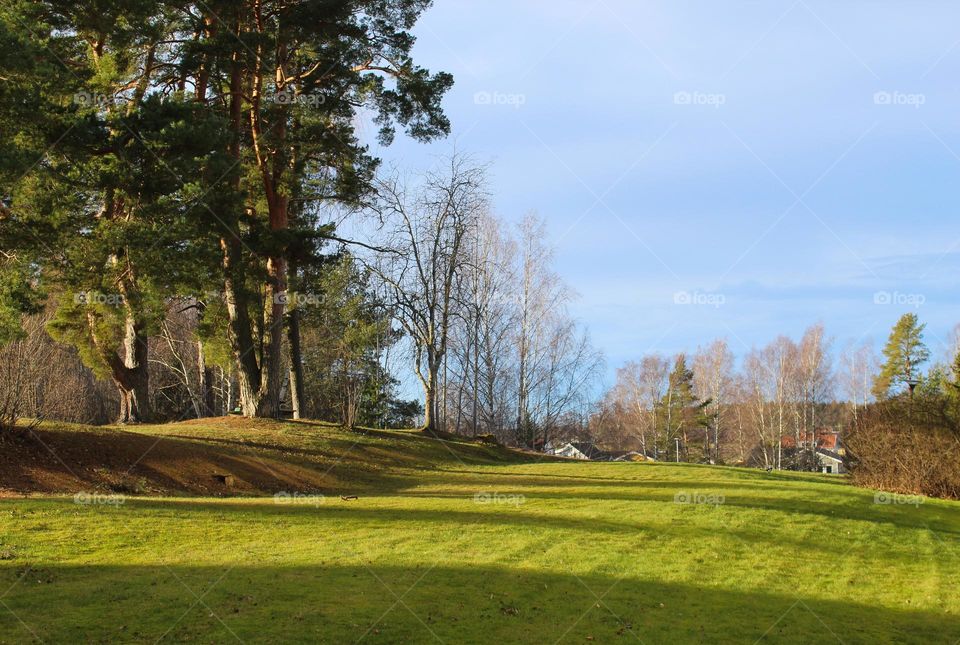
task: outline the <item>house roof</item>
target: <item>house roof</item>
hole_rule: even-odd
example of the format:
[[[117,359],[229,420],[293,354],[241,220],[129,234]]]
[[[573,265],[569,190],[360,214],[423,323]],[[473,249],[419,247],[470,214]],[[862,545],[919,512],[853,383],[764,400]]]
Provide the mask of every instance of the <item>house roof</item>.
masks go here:
[[[843,463],[843,456],[836,452],[831,450],[823,449],[817,449],[817,455]]]
[[[591,459],[595,459],[606,454],[591,442],[570,442],[569,445],[570,445],[586,456]]]
[[[593,442],[579,441],[569,442],[557,450],[560,451],[568,447],[575,449],[587,458],[591,460],[613,460],[616,458],[625,456],[630,453],[626,451],[605,451],[599,448]]]
[[[817,431],[815,434],[818,449],[823,449],[833,451],[839,450],[840,445],[840,438],[839,433],[832,431]],[[782,437],[781,444],[784,448],[794,448],[796,445],[796,439],[792,434]],[[801,433],[800,438],[801,442],[808,443],[813,439],[815,433]]]
[[[839,448],[840,442],[839,433],[833,432],[831,433],[825,433],[820,435],[817,444],[819,448],[831,451],[835,451]]]

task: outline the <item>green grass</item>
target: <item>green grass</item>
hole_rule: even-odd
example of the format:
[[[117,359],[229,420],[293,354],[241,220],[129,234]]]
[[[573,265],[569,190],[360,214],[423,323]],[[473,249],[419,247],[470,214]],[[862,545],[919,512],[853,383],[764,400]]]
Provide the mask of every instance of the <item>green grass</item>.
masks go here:
[[[127,498],[122,505],[76,505],[69,496],[1,500],[0,505],[0,642],[152,642],[156,641],[378,643],[594,642],[955,643],[960,639],[960,504],[930,499],[918,505],[874,503],[874,494],[825,476],[780,474],[740,469],[660,464],[539,463],[493,448],[428,440],[395,432],[356,436],[332,428],[270,424],[240,430],[191,424],[143,429],[144,433],[175,434],[206,442],[241,441],[247,448],[330,470],[336,483],[323,498],[309,497],[280,505],[272,498]],[[710,504],[677,504],[677,493],[709,498]],[[343,501],[339,494],[357,493],[359,500]]]

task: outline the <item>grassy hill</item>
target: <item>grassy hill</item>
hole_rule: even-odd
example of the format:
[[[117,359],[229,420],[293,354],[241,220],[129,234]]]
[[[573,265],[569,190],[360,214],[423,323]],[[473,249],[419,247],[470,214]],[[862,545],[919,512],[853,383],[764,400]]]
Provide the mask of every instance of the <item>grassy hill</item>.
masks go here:
[[[50,424],[12,438],[0,436],[0,490],[52,493],[100,490],[108,493],[230,496],[271,494],[282,491],[355,493],[404,486],[416,480],[418,471],[440,464],[518,462],[532,457],[516,451],[470,442],[445,442],[426,440],[416,432],[379,431],[347,432],[332,424],[308,421],[288,422],[254,421],[235,416],[161,425],[129,426],[124,428]],[[231,486],[222,480],[221,475],[233,475]]]
[[[412,433],[384,432],[357,435],[324,424],[253,422],[223,419],[126,430],[46,426],[34,440],[6,438],[0,445],[0,486],[9,490],[0,503],[0,642],[150,642],[154,641],[379,643],[594,642],[957,643],[960,635],[960,503],[880,496],[830,477],[687,465],[548,462],[497,447],[426,439]],[[23,499],[10,490],[41,490]],[[230,487],[213,475],[233,475]]]

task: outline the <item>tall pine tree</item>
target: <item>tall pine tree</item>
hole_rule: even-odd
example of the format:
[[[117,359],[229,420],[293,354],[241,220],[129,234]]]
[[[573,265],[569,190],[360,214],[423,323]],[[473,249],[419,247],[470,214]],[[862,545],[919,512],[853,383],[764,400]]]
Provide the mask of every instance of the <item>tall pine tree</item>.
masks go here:
[[[672,451],[681,452],[685,460],[689,454],[689,433],[698,428],[703,430],[710,423],[704,411],[711,401],[701,401],[694,390],[694,373],[687,363],[686,355],[682,353],[676,356],[674,366],[668,378],[668,387],[660,406],[664,411],[665,445],[661,448],[668,453]]]
[[[912,312],[902,316],[895,325],[883,350],[884,362],[874,382],[873,393],[878,400],[886,399],[897,389],[919,380],[921,375],[920,366],[929,359],[929,351],[923,341],[924,324],[919,323],[918,316]]]

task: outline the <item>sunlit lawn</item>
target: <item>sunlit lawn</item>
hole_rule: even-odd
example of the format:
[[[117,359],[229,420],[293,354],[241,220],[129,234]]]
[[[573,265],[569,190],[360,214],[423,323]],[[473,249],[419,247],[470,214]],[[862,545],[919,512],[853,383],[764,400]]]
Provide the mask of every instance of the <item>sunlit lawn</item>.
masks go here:
[[[564,463],[467,465],[452,460],[410,477],[409,485],[364,493],[356,500],[328,497],[229,499],[126,498],[122,504],[77,505],[69,496],[0,501],[0,642],[228,641],[345,643],[624,642],[956,643],[960,636],[960,504],[930,500],[918,505],[874,503],[874,494],[828,478],[709,467],[639,464]],[[704,503],[677,503],[678,494]]]

